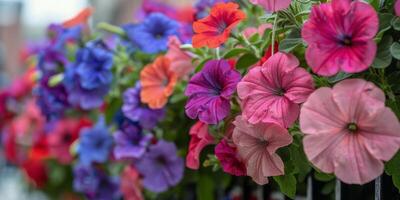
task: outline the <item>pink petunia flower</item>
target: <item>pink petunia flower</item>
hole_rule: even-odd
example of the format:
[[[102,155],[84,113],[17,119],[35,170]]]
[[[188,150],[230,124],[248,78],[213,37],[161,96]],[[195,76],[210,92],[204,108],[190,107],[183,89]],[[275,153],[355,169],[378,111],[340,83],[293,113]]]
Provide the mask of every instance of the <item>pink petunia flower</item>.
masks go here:
[[[260,123],[253,125],[245,121],[242,116],[237,116],[234,122],[235,128],[233,134],[233,141],[236,145],[240,156],[244,159],[247,169],[247,175],[252,177],[253,180],[260,185],[268,183],[268,177],[273,176],[284,175],[284,164],[280,157],[276,154],[276,150],[292,143],[292,138],[288,131],[275,123]]]
[[[244,36],[249,39],[250,38],[254,35],[257,34],[261,37],[263,36],[265,31],[268,29],[272,29],[273,27],[273,25],[269,23],[265,23],[267,24],[263,24],[258,27],[259,28],[253,27],[249,27],[244,30],[243,33]]]
[[[200,164],[199,158],[201,152],[204,147],[210,144],[214,143],[214,138],[209,134],[208,129],[208,125],[200,121],[199,121],[195,124],[194,124],[190,130],[189,135],[190,133],[191,139],[189,145],[189,151],[186,158],[186,166],[189,168],[194,169],[198,169]]]
[[[175,72],[178,76],[180,78],[186,77],[188,75],[192,72],[194,71],[194,66],[192,62],[193,55],[180,49],[181,44],[182,44],[180,40],[175,36],[173,36],[169,38],[168,45],[168,51],[166,55],[167,58],[170,59],[171,63],[170,64],[171,68],[170,69]]]
[[[246,174],[246,168],[245,164],[238,154],[236,146],[234,144],[230,144],[227,139],[222,139],[218,145],[216,145],[215,150],[215,154],[219,161],[220,161],[223,171],[232,175],[239,176],[245,176]]]
[[[144,198],[142,193],[143,189],[141,181],[139,172],[132,166],[127,165],[124,169],[121,175],[121,180],[120,189],[123,195],[124,199],[129,200],[143,200]]]
[[[320,88],[313,93],[303,105],[300,116],[300,127],[305,136],[303,140],[305,153],[310,161],[323,172],[330,173],[334,173],[341,180],[346,183],[353,184],[364,184],[378,177],[384,171],[384,165],[382,161],[386,161],[392,158],[399,149],[400,145],[400,124],[396,116],[389,108],[385,107],[385,93],[372,83],[361,79],[349,79],[340,82],[331,89],[326,87]]]
[[[269,12],[274,12],[286,9],[287,8],[288,8],[291,3],[291,0],[251,0],[249,1],[253,4],[262,6],[263,8]]]
[[[394,10],[395,8],[395,13],[399,18],[400,16],[400,0],[397,0],[395,4]]]
[[[366,70],[372,63],[376,54],[377,46],[373,39],[377,32],[379,23],[377,14],[373,7],[366,3],[360,1],[342,0],[332,0],[332,2],[314,6],[311,11],[310,18],[304,25],[302,32],[303,39],[308,43],[308,47],[306,51],[306,59],[313,71],[319,75],[326,76],[331,76],[336,74],[341,70],[348,73],[354,73]]]
[[[281,126],[288,127],[293,124],[298,117],[300,109],[299,104],[304,102],[314,89],[312,76],[304,69],[299,67],[299,62],[295,56],[288,54],[278,52],[271,57],[261,66],[253,68],[249,72],[239,83],[237,88],[238,94],[242,102],[243,118],[253,124],[261,122],[271,122],[280,124]]]

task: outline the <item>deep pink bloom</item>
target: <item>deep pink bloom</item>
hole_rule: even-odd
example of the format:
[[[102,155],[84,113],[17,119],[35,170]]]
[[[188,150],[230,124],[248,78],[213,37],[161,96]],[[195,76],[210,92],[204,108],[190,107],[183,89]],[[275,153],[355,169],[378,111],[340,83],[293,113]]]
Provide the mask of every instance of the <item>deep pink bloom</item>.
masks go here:
[[[250,0],[251,3],[254,4],[262,6],[266,10],[269,12],[274,12],[288,8],[291,2],[291,0]]]
[[[71,145],[76,141],[82,128],[91,126],[93,124],[87,119],[83,118],[79,120],[77,119],[64,119],[60,120],[54,125],[54,129],[48,134],[48,143],[51,155],[61,163],[64,164],[69,164],[73,159],[73,155],[71,155],[70,150]]]
[[[397,0],[395,4],[395,8],[394,6],[395,9],[395,12],[398,17],[400,17],[400,0]]]
[[[220,142],[215,148],[215,154],[219,161],[220,161],[223,171],[232,175],[239,176],[245,176],[246,174],[246,167],[244,162],[240,157],[238,154],[236,146],[234,144],[230,144],[226,139],[224,139],[220,141]]]
[[[331,89],[326,87],[320,88],[314,92],[302,106],[300,117],[300,127],[305,136],[303,140],[305,153],[310,161],[323,172],[330,173],[334,173],[341,180],[346,183],[353,184],[361,184],[369,182],[379,176],[384,171],[384,161],[390,160],[395,153],[399,150],[400,144],[400,124],[396,116],[389,108],[385,107],[385,93],[372,83],[361,79],[349,79],[340,82]]]
[[[191,137],[188,153],[186,157],[186,166],[189,168],[194,169],[198,169],[200,164],[199,157],[200,159],[200,154],[203,148],[208,145],[214,143],[214,138],[209,134],[208,129],[208,125],[202,122],[198,121],[197,123],[192,126],[189,133]]]
[[[284,163],[276,152],[281,147],[287,146],[292,143],[292,138],[288,131],[275,123],[259,123],[254,125],[249,123],[240,116],[238,116],[234,122],[235,128],[233,134],[233,141],[236,145],[240,156],[245,161],[247,169],[247,175],[252,177],[255,182],[259,184],[264,184],[268,183],[268,177],[273,176],[284,175]]]
[[[168,44],[168,51],[166,55],[167,58],[171,61],[170,65],[170,69],[175,72],[178,76],[180,78],[182,78],[188,75],[192,72],[194,71],[194,66],[192,62],[192,55],[188,52],[183,51],[180,47],[182,44],[180,40],[175,36],[171,36],[169,39]]]
[[[308,43],[308,47],[306,51],[306,59],[313,71],[319,75],[326,76],[331,76],[336,74],[341,70],[348,73],[354,73],[366,70],[372,63],[376,55],[377,45],[373,40],[378,30],[379,23],[377,14],[373,7],[366,3],[360,1],[342,0],[332,0],[332,2],[319,5],[315,5],[312,9],[309,20],[303,25],[302,35],[303,39]]]
[[[124,169],[121,175],[121,182],[120,186],[124,199],[129,200],[143,200],[144,198],[142,192],[143,189],[142,186],[139,173],[138,172],[133,166],[127,165]]]
[[[299,104],[304,102],[314,89],[312,76],[304,69],[299,66],[299,62],[295,56],[288,54],[278,52],[271,57],[261,66],[252,68],[237,86],[238,94],[242,102],[243,118],[253,124],[261,122],[271,122],[280,124],[281,126],[288,127],[293,124],[298,117],[300,108]]]
[[[202,70],[194,75],[189,82],[184,95],[190,97],[185,106],[185,109],[187,116],[193,119],[199,118],[200,121],[209,124],[217,124],[225,118],[230,112],[231,105],[230,100],[236,89],[237,84],[240,80],[240,73],[232,68],[230,64],[225,60],[211,60],[207,62]]]

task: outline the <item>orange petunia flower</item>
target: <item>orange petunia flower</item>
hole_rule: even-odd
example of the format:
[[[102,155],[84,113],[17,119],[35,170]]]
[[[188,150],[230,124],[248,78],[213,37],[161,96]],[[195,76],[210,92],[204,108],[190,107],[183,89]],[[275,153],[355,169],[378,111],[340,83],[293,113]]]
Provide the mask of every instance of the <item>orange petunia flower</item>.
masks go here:
[[[62,24],[64,28],[69,28],[78,25],[82,24],[87,23],[87,22],[89,18],[92,14],[93,12],[93,8],[91,7],[87,7],[80,11],[77,15],[70,19],[66,21]]]
[[[193,23],[193,29],[195,33],[192,39],[193,43],[193,47],[198,48],[206,46],[210,48],[217,48],[227,40],[230,34],[232,29],[241,21],[246,18],[245,13],[238,9],[239,5],[235,3],[230,2],[228,3],[219,3],[215,4],[211,11],[210,15],[204,18]]]
[[[170,65],[171,61],[167,58],[163,56],[158,56],[154,63],[148,65],[141,71],[140,76],[140,80],[142,88],[141,91],[141,102],[148,104],[149,107],[153,109],[158,109],[163,107],[167,102],[169,97],[172,93],[176,84],[178,78],[176,73],[175,73],[170,69]]]

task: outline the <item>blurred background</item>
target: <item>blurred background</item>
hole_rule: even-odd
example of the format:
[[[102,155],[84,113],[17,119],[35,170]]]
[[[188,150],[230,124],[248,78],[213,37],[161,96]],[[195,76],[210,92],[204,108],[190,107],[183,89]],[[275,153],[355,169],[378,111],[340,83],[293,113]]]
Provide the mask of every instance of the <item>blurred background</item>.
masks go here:
[[[45,39],[46,30],[48,25],[52,23],[60,23],[71,18],[83,9],[89,6],[95,9],[89,24],[92,30],[98,22],[107,22],[112,24],[119,25],[135,21],[137,15],[137,11],[142,2],[141,0],[0,0],[0,88],[4,87],[14,78],[22,74],[26,69],[26,63],[24,63],[22,58],[26,50]],[[48,198],[43,193],[29,187],[20,171],[5,162],[2,152],[0,152],[0,200],[47,200]],[[179,6],[186,6],[193,3],[194,0],[158,0],[165,3],[172,3]]]
[[[0,0],[0,87],[5,85],[8,81],[20,74],[24,68],[23,64],[20,59],[23,54],[24,49],[44,38],[46,31],[46,27],[51,23],[59,23],[71,18],[84,8],[90,6],[94,8],[94,13],[90,23],[93,28],[99,22],[107,22],[118,25],[134,21],[136,11],[141,4],[141,0]],[[159,0],[166,3],[172,3],[179,6],[185,6],[193,3],[194,0]]]

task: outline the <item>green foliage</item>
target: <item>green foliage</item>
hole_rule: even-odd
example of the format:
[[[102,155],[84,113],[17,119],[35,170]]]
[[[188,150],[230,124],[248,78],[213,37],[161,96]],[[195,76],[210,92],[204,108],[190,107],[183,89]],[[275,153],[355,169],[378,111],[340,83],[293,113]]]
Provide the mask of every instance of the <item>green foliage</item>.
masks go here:
[[[400,60],[400,43],[396,42],[394,42],[390,47],[390,52],[392,56],[398,60]]]
[[[254,64],[258,62],[258,58],[253,54],[251,53],[247,53],[249,54],[245,54],[238,59],[236,66],[237,69],[245,69]]]
[[[392,176],[392,179],[394,184],[400,192],[400,150],[392,159],[385,164],[385,171],[388,175]]]
[[[291,29],[289,34],[287,35],[285,39],[283,39],[279,45],[279,50],[288,53],[292,51],[297,47],[303,43],[303,41],[301,35],[301,30],[298,28],[295,28]]]
[[[210,174],[202,174],[198,177],[197,188],[196,187],[197,199],[200,200],[213,200],[214,198],[214,183],[213,179],[208,175]]]
[[[392,55],[390,49],[391,46],[393,42],[393,40],[392,36],[388,35],[387,35],[385,36],[384,36],[378,46],[377,54],[373,63],[372,64],[373,67],[376,68],[385,68],[389,66],[391,64],[392,60]]]
[[[296,189],[297,183],[295,176],[291,174],[286,174],[282,176],[277,176],[273,177],[276,182],[278,183],[281,192],[292,199],[294,199],[296,193]]]

